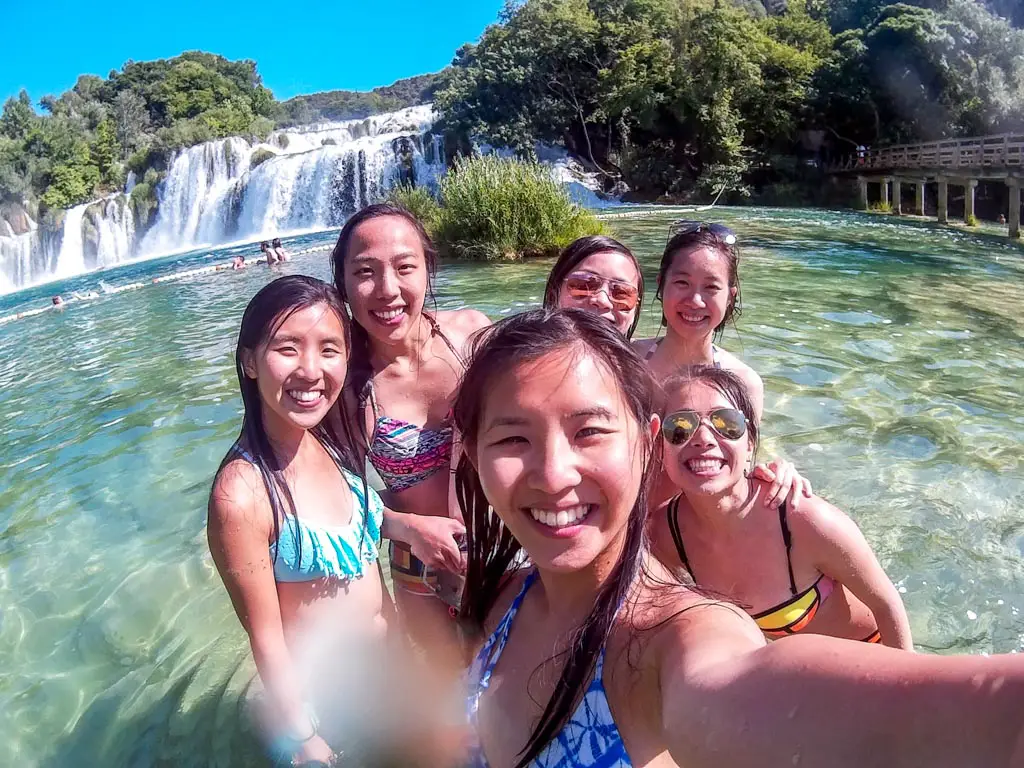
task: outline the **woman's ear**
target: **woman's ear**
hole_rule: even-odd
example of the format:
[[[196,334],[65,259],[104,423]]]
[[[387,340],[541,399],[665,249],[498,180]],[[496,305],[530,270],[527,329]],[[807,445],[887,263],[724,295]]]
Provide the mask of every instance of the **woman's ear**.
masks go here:
[[[251,350],[243,349],[241,353],[241,360],[243,373],[250,379],[257,379],[257,374],[253,352]]]
[[[658,440],[661,428],[661,417],[657,414],[652,414],[650,418],[649,427],[650,432],[649,432],[652,442],[656,442]]]

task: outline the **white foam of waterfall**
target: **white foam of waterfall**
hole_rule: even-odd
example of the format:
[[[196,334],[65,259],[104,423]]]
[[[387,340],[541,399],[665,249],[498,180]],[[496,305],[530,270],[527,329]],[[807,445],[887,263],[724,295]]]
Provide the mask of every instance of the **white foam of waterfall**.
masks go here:
[[[118,194],[103,200],[102,215],[93,215],[91,219],[97,231],[97,266],[106,267],[128,260],[131,256],[135,232],[135,223],[126,195]]]
[[[57,278],[64,278],[86,272],[86,268],[82,227],[84,214],[90,204],[86,203],[74,207],[66,211],[63,228],[63,237],[53,276]]]

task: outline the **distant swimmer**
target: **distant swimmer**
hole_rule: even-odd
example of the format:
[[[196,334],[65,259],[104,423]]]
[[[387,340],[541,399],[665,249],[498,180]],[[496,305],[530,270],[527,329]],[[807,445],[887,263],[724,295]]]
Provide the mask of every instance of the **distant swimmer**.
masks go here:
[[[234,257],[232,264],[232,269],[236,271],[239,270],[244,269],[246,265],[244,259],[240,254]]]
[[[273,266],[277,261],[277,257],[275,252],[270,246],[268,242],[264,241],[260,244],[260,251],[265,255],[268,266]]]
[[[66,303],[62,296],[57,295],[52,298],[52,305],[58,308],[62,308]]]
[[[1007,220],[1005,215],[1004,214],[1000,214],[998,218],[998,223],[1002,225],[1003,225],[1007,224]]]
[[[272,242],[272,249],[278,261],[283,262],[290,260],[290,257],[283,248],[280,238],[274,238]]]

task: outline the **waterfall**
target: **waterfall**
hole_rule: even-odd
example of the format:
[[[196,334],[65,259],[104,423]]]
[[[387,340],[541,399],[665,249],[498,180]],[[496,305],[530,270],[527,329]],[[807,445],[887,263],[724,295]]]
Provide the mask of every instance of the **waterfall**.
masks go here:
[[[54,277],[59,278],[69,277],[86,272],[86,268],[82,225],[85,212],[90,204],[83,204],[67,210],[64,221],[63,238],[57,260]]]
[[[131,260],[233,241],[263,239],[296,232],[340,226],[352,212],[383,197],[392,185],[403,180],[434,187],[445,168],[442,138],[432,133],[435,117],[430,104],[361,119],[278,130],[258,144],[236,136],[207,142],[180,151],[171,159],[164,179],[156,186],[156,218],[145,222],[136,221],[128,192],[137,182],[132,174],[124,192],[66,210],[60,229],[37,228],[33,221],[30,233],[17,233],[0,214],[0,293],[47,280],[58,279]]]

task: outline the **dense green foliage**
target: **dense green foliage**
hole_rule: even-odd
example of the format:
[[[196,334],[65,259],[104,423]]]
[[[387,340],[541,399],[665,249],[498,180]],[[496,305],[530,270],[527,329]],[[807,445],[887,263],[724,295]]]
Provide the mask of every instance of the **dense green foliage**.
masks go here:
[[[431,232],[443,255],[474,260],[494,260],[546,255],[551,256],[580,236],[602,233],[602,225],[590,212],[573,203],[564,186],[553,179],[549,168],[535,163],[491,156],[458,158],[442,180],[439,189],[440,209],[431,215],[427,201],[408,192],[398,193],[395,200],[409,206],[432,222]]]
[[[311,123],[318,120],[331,121],[363,118],[370,115],[402,108],[431,101],[440,82],[441,74],[435,73],[400,80],[389,86],[379,87],[367,92],[359,92],[338,90],[299,96],[281,103],[281,123],[290,125]]]
[[[386,201],[403,207],[415,216],[430,232],[434,232],[440,216],[440,205],[430,190],[425,187],[416,187],[405,184],[398,184],[391,188],[386,197]]]
[[[792,0],[788,3],[714,0],[529,0],[508,3],[500,23],[488,28],[478,43],[459,50],[435,99],[449,129],[464,141],[481,140],[529,155],[538,141],[563,144],[613,181],[620,177],[643,196],[738,188],[751,179],[778,176],[779,156],[821,157],[848,153],[857,146],[1024,129],[1024,33],[972,0],[920,0],[892,5],[884,0]]]
[[[39,101],[47,114],[37,114],[27,92],[7,100],[0,115],[0,199],[39,198],[47,207],[68,207],[122,186],[128,168],[141,175],[147,168],[157,165],[170,151],[206,140],[233,135],[267,135],[277,106],[270,91],[262,86],[254,61],[230,61],[214,54],[190,52],[173,59],[139,63],[128,61],[120,71],[112,71],[106,79],[81,75],[73,88],[58,97],[46,96]]]

